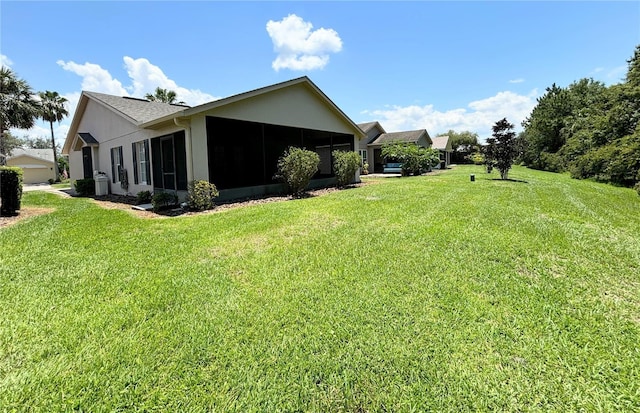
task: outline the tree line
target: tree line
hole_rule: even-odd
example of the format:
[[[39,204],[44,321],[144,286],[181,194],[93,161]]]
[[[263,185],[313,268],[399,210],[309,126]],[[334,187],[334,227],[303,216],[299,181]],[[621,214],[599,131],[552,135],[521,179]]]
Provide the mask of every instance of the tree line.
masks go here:
[[[591,178],[600,181],[626,186],[637,185],[640,192],[640,44],[628,62],[628,71],[623,82],[610,86],[591,79],[581,79],[563,88],[554,84],[546,89],[545,94],[537,99],[537,104],[530,115],[523,123],[524,130],[520,136],[523,150],[521,160],[524,165],[532,168],[556,172],[570,172],[572,177],[580,179]]]

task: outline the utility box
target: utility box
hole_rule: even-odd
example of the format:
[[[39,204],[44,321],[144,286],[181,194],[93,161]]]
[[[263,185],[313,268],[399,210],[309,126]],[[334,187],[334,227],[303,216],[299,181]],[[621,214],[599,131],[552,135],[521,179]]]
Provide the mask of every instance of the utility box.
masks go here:
[[[470,181],[473,182],[475,181],[475,174],[470,174]]]
[[[95,195],[99,196],[104,195],[108,195],[109,191],[109,178],[107,175],[101,174],[97,174],[94,179],[95,183]]]

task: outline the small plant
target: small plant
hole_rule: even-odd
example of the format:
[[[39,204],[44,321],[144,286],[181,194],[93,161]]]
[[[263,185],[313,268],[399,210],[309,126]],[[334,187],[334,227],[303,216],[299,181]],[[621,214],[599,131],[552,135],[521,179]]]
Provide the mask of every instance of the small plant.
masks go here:
[[[638,193],[639,197],[640,195],[640,182],[638,182],[637,184],[636,182],[635,188]]]
[[[15,215],[17,211],[21,209],[21,202],[23,186],[23,168],[3,166],[0,169],[0,216],[10,216]]]
[[[48,181],[49,184],[51,185],[55,183],[55,180],[51,178],[49,178]]]
[[[320,161],[319,155],[315,152],[300,148],[294,147],[289,147],[278,160],[278,171],[275,178],[283,180],[287,184],[290,191],[295,197],[300,197],[308,185],[313,175],[317,172]]]
[[[81,196],[91,196],[95,195],[95,180],[92,178],[88,178],[84,179],[79,179],[74,182],[74,187],[76,192]]]
[[[334,172],[337,179],[337,184],[341,187],[345,186],[353,181],[355,176],[356,171],[360,168],[361,162],[361,158],[356,152],[350,151],[343,151],[337,150],[332,152]]]
[[[466,159],[470,160],[473,164],[478,165],[483,165],[485,160],[484,156],[479,152],[475,152],[471,154],[470,153]]]
[[[368,162],[365,161],[363,164],[362,169],[362,174],[364,175],[368,175],[369,173],[369,166]]]
[[[138,192],[136,197],[138,201],[136,201],[138,205],[151,203],[152,199],[152,194],[150,191],[147,190]]]
[[[153,207],[153,211],[159,211],[177,205],[178,201],[178,197],[176,193],[163,192],[159,192],[154,194],[151,201]]]
[[[214,198],[218,196],[219,192],[214,184],[204,180],[197,180],[189,183],[188,188],[188,193],[186,201],[189,208],[193,210],[201,211],[213,208],[214,204]]]

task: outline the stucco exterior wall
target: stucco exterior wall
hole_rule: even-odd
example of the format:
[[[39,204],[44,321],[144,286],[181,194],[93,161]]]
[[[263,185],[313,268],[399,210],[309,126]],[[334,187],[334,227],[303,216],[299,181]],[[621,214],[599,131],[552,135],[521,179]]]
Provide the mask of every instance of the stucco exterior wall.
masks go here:
[[[207,111],[206,115],[257,122],[327,131],[350,134],[354,133],[350,125],[339,116],[322,101],[312,89],[304,84],[299,84],[288,88],[281,89],[249,99],[227,105]]]
[[[48,182],[49,179],[55,179],[54,165],[52,162],[22,155],[7,159],[7,165],[10,166],[19,167],[23,169],[23,181],[25,184],[44,183]]]

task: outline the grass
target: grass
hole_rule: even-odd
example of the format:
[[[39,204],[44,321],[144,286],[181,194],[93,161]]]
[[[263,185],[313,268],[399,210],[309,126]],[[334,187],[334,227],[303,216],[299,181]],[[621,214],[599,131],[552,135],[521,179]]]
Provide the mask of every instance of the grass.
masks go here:
[[[470,165],[427,177],[369,180],[370,185],[313,198],[268,204],[191,217],[145,220],[120,210],[105,210],[86,199],[64,199],[42,192],[25,193],[25,205],[57,208],[53,214],[33,218],[0,230],[0,410],[37,411],[299,411],[640,411],[640,198],[635,191],[516,167],[507,182],[496,180]]]

